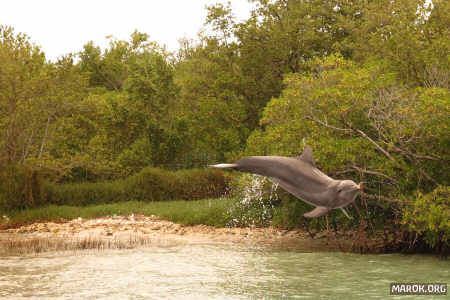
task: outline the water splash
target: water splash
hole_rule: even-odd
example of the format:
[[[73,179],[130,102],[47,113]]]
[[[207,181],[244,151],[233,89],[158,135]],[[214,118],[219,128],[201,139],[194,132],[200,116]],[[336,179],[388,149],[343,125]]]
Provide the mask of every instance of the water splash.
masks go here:
[[[247,174],[243,176],[243,187],[241,188],[239,200],[235,204],[231,206],[227,213],[230,218],[230,220],[227,225],[231,227],[238,226],[268,226],[273,217],[274,207],[274,203],[279,201],[277,192],[278,184],[274,184],[266,177],[252,174],[247,176]]]

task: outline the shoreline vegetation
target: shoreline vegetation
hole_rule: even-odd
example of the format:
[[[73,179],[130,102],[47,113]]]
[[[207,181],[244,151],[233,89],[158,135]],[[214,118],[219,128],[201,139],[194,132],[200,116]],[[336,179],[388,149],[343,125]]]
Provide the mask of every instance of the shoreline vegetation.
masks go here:
[[[182,39],[178,50],[172,53],[149,39],[151,35],[135,30],[126,41],[111,37],[108,47],[102,48],[93,41],[86,43],[79,52],[62,56],[55,62],[49,61],[40,47],[25,34],[0,23],[0,212],[18,225],[35,220],[139,214],[152,215],[187,224],[202,224],[230,228],[276,228],[280,230],[302,230],[320,234],[327,231],[325,218],[306,220],[303,216],[311,207],[261,178],[206,169],[207,165],[232,162],[246,156],[273,155],[297,157],[306,143],[312,147],[316,166],[331,178],[364,182],[364,193],[348,208],[353,220],[334,209],[328,216],[329,228],[338,240],[348,234],[353,242],[352,252],[370,252],[373,240],[381,252],[433,253],[444,256],[450,252],[450,42],[450,1],[400,0],[310,1],[256,1],[248,20],[235,20],[230,5],[218,3],[207,7],[204,29],[196,40]]]
[[[211,243],[244,243],[256,245],[277,245],[287,247],[294,247],[303,251],[336,251],[366,253],[386,253],[386,241],[379,235],[369,239],[354,231],[336,232],[297,228],[289,230],[273,226],[260,227],[256,226],[236,227],[227,226],[225,222],[226,209],[233,200],[224,198],[193,201],[154,202],[145,204],[136,202],[128,202],[117,204],[98,205],[91,207],[50,206],[21,212],[12,216],[8,223],[4,221],[0,229],[0,254],[8,255],[33,254],[50,251],[80,250],[87,249],[129,249],[158,242]],[[222,217],[222,222],[217,221]]]
[[[73,237],[67,243],[51,235],[35,239],[32,234],[27,236],[24,241],[21,237],[22,228],[36,224],[65,224],[75,219],[91,219],[133,215],[154,216],[182,226],[209,226],[213,228],[227,228],[234,231],[240,228],[256,228],[263,231],[296,232],[299,237],[307,235],[308,239],[300,238],[299,243],[322,245],[324,250],[337,250],[345,252],[370,253],[435,253],[443,257],[448,256],[449,246],[444,242],[440,241],[432,247],[420,236],[401,224],[392,222],[395,218],[369,203],[363,197],[348,208],[354,218],[348,219],[338,210],[331,211],[328,216],[329,226],[327,230],[326,218],[304,219],[303,214],[311,209],[309,205],[295,198],[273,184],[265,177],[234,172],[228,173],[210,169],[202,169],[169,171],[149,167],[127,178],[108,182],[88,183],[70,183],[58,184],[45,181],[37,171],[23,170],[25,176],[17,177],[2,175],[9,187],[7,195],[2,195],[9,198],[9,209],[3,209],[0,218],[0,233],[13,232],[16,237],[2,242],[8,249],[32,247],[29,243],[37,243],[42,251],[42,245],[48,244],[50,249],[57,248],[91,247],[126,247],[122,242],[109,244],[101,236],[78,239]],[[146,237],[138,237],[132,245],[146,244]],[[326,236],[326,244],[314,241],[317,236],[322,237]]]
[[[334,246],[329,244],[322,234],[313,240],[304,230],[284,230],[271,227],[260,228],[256,227],[219,227],[200,224],[190,225],[171,222],[152,215],[132,214],[128,216],[115,216],[87,219],[79,218],[55,222],[39,222],[18,226],[0,231],[0,254],[32,254],[49,251],[79,250],[86,249],[115,249],[132,248],[157,243],[181,242],[186,243],[244,243],[256,245],[271,245],[302,246],[304,250],[329,251],[336,250]]]
[[[65,222],[69,220],[80,218],[85,219],[89,219],[113,216],[125,216],[136,214],[149,216],[154,215],[172,222],[187,225],[205,225],[217,227],[225,227],[228,221],[226,217],[226,210],[234,200],[229,198],[217,198],[213,199],[209,199],[186,201],[181,200],[177,201],[146,202],[132,201],[128,201],[110,204],[104,204],[78,207],[80,206],[55,205],[13,212],[8,217],[8,222],[3,217],[3,223],[0,221],[0,229],[16,228],[24,225],[28,225],[33,223],[50,221],[55,222]]]
[[[0,254],[7,255],[34,254],[49,251],[58,251],[92,249],[96,250],[111,249],[128,249],[152,244],[157,242],[214,243],[218,242],[245,243],[256,245],[276,245],[295,248],[301,251],[336,251],[366,254],[399,252],[408,253],[418,252],[404,243],[403,236],[395,234],[395,228],[379,230],[369,236],[361,229],[338,230],[304,226],[289,229],[276,225],[262,227],[253,225],[237,227],[232,225],[229,208],[240,201],[232,198],[216,198],[190,201],[141,202],[135,201],[80,207],[55,205],[14,212],[8,217],[3,216],[0,226]]]

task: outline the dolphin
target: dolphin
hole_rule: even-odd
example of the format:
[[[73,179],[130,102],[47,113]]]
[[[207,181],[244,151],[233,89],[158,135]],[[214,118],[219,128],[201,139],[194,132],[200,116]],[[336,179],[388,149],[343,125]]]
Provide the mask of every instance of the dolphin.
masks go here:
[[[348,218],[351,218],[345,209],[345,207],[354,201],[362,188],[361,183],[357,184],[351,180],[337,180],[330,177],[323,173],[316,167],[311,147],[306,145],[301,155],[297,157],[267,156],[252,156],[243,158],[234,163],[228,164],[224,164],[209,165],[209,167],[216,168],[230,169],[269,177],[275,183],[291,194],[316,207],[311,211],[304,214],[304,217],[311,218],[327,215],[331,209],[341,209]]]

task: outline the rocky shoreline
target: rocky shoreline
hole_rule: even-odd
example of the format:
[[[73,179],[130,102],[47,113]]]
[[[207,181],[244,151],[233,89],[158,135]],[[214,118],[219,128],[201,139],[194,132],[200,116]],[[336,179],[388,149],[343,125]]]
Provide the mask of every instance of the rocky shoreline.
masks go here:
[[[308,232],[299,229],[293,230],[286,230],[269,227],[264,228],[250,227],[239,228],[235,227],[229,228],[219,228],[203,225],[187,226],[160,219],[155,216],[131,215],[126,217],[120,216],[92,219],[84,219],[80,218],[59,223],[51,222],[41,222],[8,229],[0,230],[0,254],[12,255],[17,254],[37,253],[49,251],[90,249],[117,249],[130,248],[163,242],[192,243],[242,243],[252,245],[266,245],[292,247],[306,251],[346,251],[354,246],[355,234],[341,235],[337,239],[335,233],[322,232],[315,234],[313,238]],[[377,241],[372,241],[374,246]]]

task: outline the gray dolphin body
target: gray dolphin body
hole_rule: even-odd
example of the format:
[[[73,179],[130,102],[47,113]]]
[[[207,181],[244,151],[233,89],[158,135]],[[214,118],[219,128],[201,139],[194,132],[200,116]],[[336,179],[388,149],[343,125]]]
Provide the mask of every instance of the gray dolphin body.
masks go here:
[[[353,202],[361,190],[361,186],[350,180],[336,180],[331,178],[316,168],[312,153],[312,149],[306,145],[303,152],[299,157],[263,156],[256,156],[246,157],[232,164],[224,164],[210,165],[210,167],[231,169],[243,172],[261,175],[270,177],[272,181],[280,185],[283,189],[304,201],[317,207],[310,212],[304,214],[305,217],[312,218],[325,215],[332,209],[340,208],[346,216],[350,218],[344,207]]]

